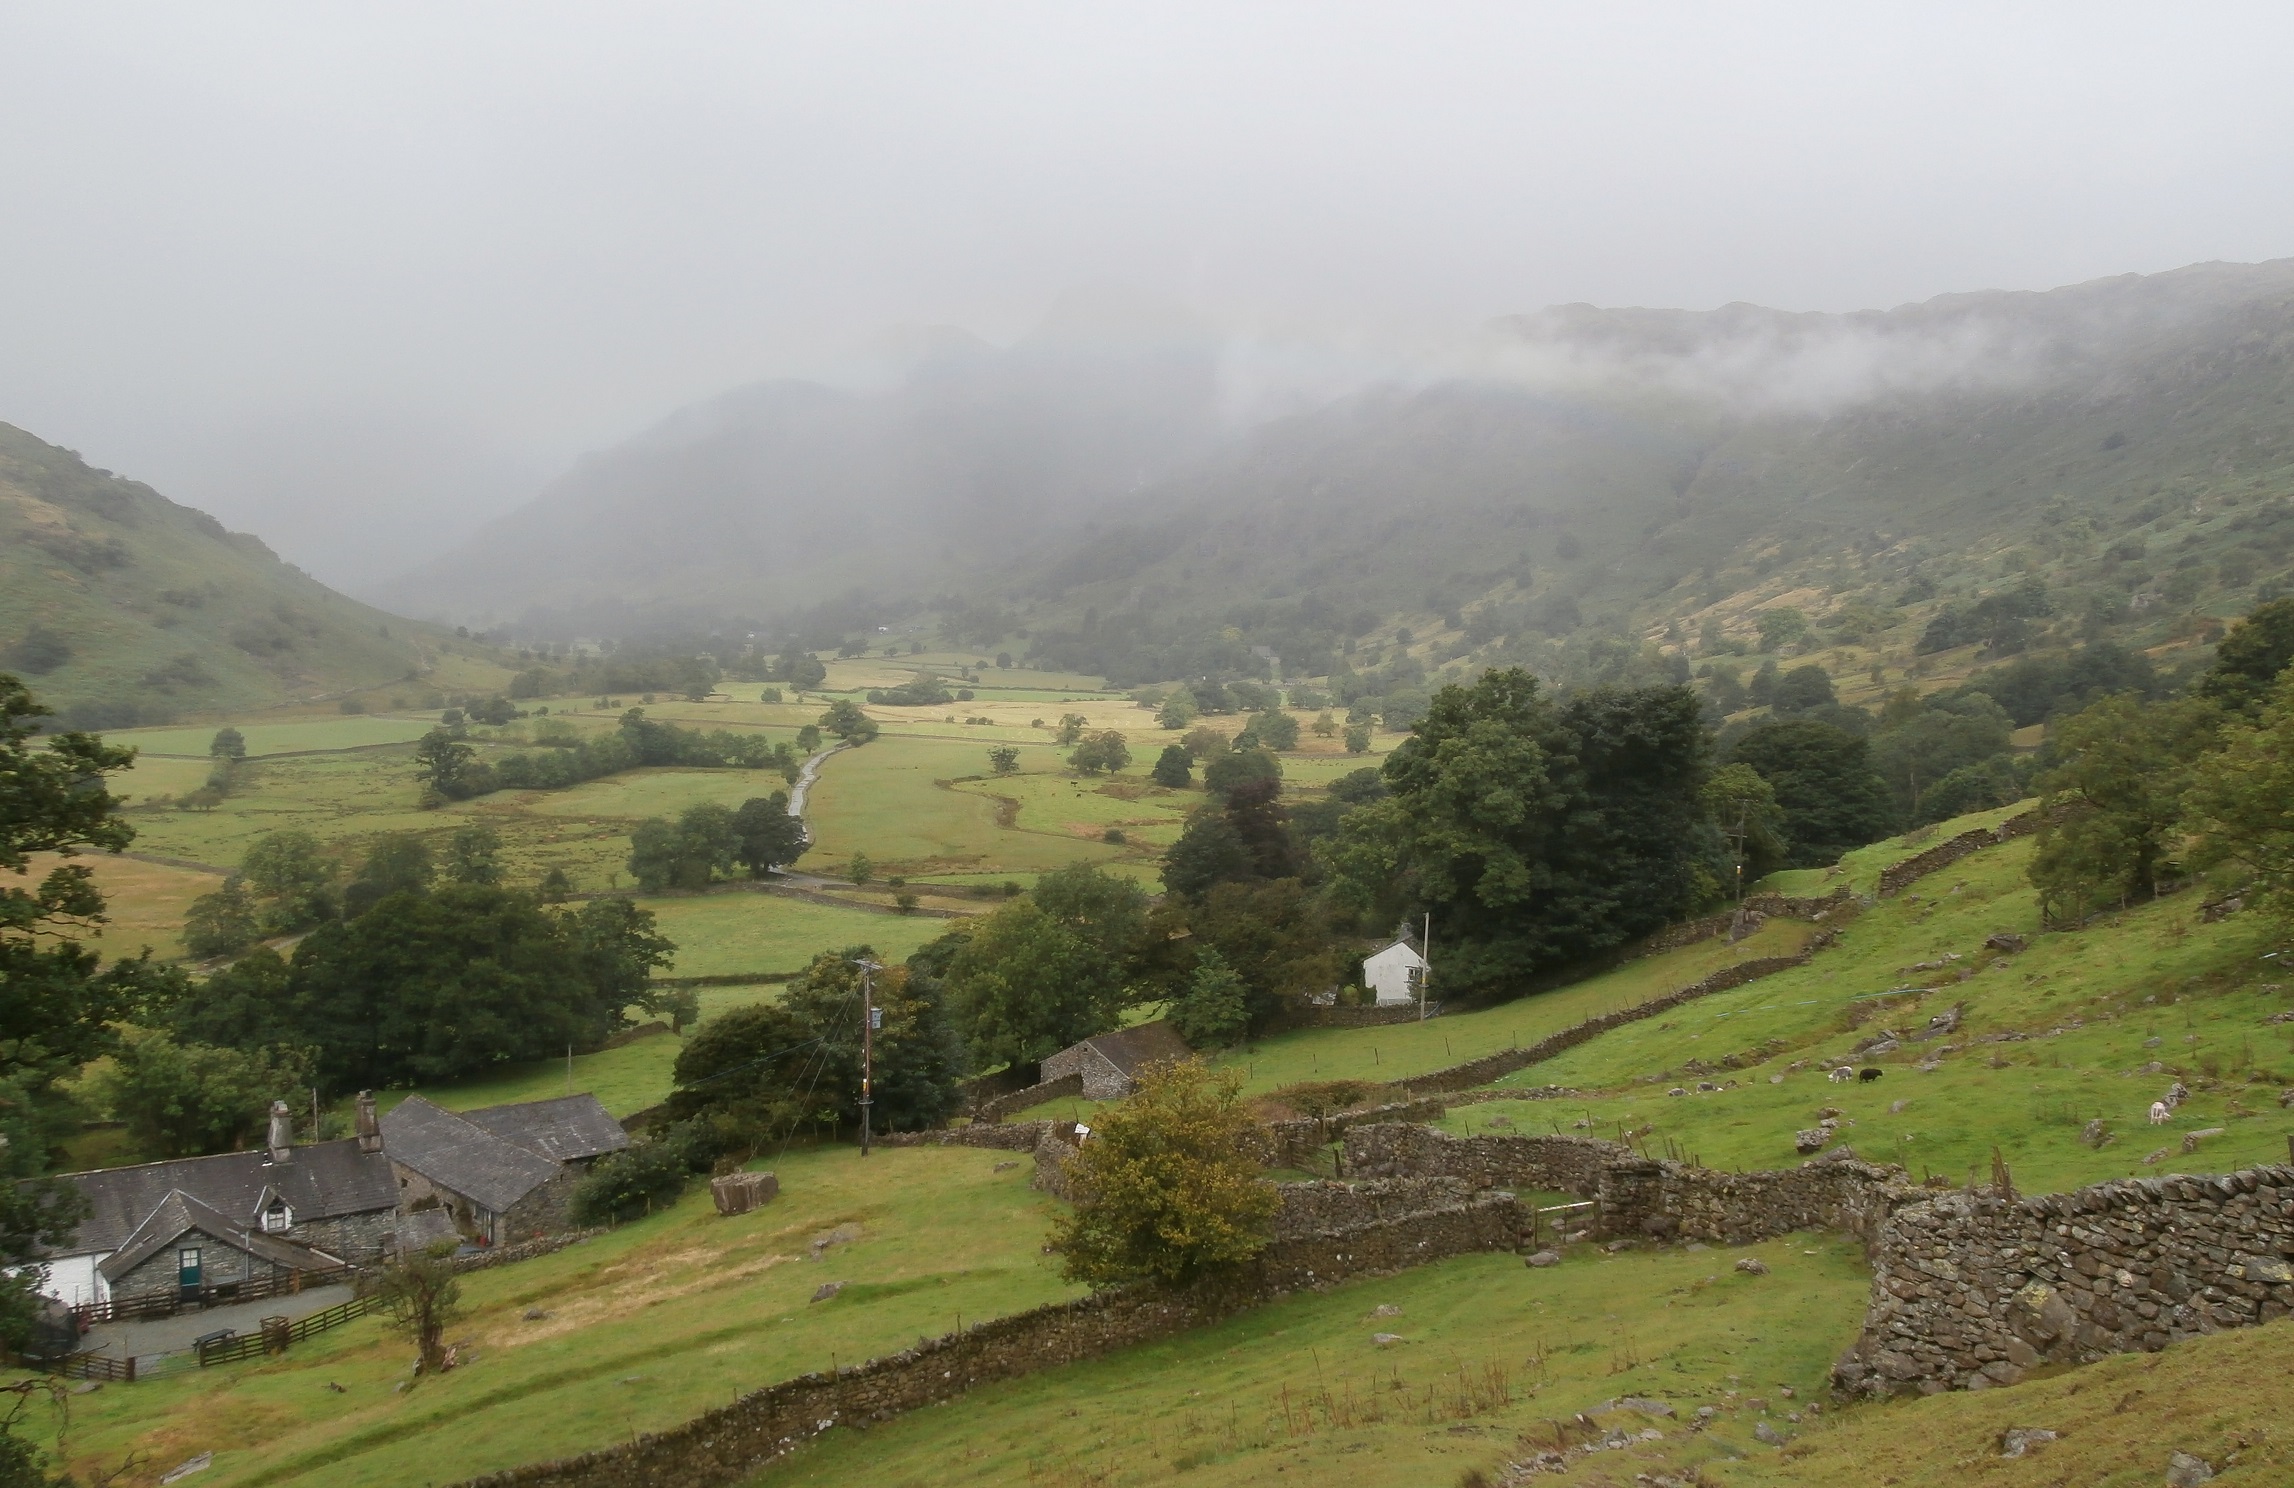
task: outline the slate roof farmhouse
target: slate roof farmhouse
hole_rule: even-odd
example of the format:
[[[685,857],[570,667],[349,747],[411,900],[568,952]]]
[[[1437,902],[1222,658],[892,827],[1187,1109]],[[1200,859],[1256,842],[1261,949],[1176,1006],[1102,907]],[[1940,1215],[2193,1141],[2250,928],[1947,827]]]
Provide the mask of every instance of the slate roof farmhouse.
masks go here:
[[[595,1157],[628,1145],[628,1137],[591,1095],[456,1114],[415,1096],[380,1120],[371,1094],[360,1093],[354,1137],[297,1146],[286,1103],[274,1102],[263,1149],[61,1175],[87,1202],[88,1212],[69,1243],[46,1253],[43,1293],[71,1307],[164,1296],[185,1300],[224,1300],[247,1288],[373,1262],[399,1244],[419,1244],[445,1231],[485,1245],[561,1228],[572,1186]]]

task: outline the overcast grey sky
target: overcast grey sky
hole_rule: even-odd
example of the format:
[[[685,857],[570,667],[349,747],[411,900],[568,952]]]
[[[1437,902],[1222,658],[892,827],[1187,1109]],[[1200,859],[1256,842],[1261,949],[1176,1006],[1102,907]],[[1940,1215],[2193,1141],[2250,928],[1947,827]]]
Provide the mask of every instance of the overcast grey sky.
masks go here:
[[[859,375],[907,328],[948,322],[1009,339],[1072,285],[1118,283],[1282,336],[1371,344],[1555,302],[1853,309],[1984,287],[2038,288],[2121,272],[2294,254],[2294,6],[2244,5],[1025,4],[150,4],[0,3],[0,416],[268,537],[324,577],[354,584],[410,556],[415,533],[457,532],[523,498],[580,451],[608,446],[677,405],[768,374]]]

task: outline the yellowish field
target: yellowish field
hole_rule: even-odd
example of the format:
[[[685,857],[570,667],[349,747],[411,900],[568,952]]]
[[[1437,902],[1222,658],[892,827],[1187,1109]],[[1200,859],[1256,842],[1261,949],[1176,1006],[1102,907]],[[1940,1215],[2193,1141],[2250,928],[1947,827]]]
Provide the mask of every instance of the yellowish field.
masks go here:
[[[180,937],[183,920],[192,900],[219,887],[222,876],[122,855],[83,853],[66,860],[52,854],[33,855],[25,883],[36,883],[56,866],[65,861],[90,868],[107,902],[108,921],[94,936],[78,936],[107,960],[132,957],[148,946],[159,959],[175,959],[183,954]]]

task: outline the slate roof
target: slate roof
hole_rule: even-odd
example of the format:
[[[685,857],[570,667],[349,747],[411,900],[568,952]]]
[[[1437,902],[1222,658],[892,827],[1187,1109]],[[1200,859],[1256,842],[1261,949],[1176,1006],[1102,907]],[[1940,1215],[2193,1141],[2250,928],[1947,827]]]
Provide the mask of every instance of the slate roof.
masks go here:
[[[241,1152],[60,1175],[88,1200],[89,1210],[71,1243],[49,1253],[60,1256],[120,1250],[172,1193],[180,1193],[222,1216],[235,1231],[254,1227],[265,1194],[275,1192],[291,1205],[297,1225],[322,1218],[395,1209],[398,1189],[386,1156],[360,1153],[355,1137],[297,1147],[288,1163],[272,1164],[266,1151]]]
[[[394,1161],[436,1184],[499,1214],[558,1174],[558,1164],[526,1148],[498,1137],[460,1116],[415,1095],[380,1117],[385,1149]]]
[[[629,1147],[630,1136],[593,1095],[587,1093],[547,1100],[490,1107],[460,1113],[465,1120],[498,1137],[557,1162],[578,1161]]]
[[[1169,1021],[1159,1020],[1095,1036],[1081,1042],[1103,1057],[1127,1078],[1146,1065],[1160,1061],[1185,1060],[1193,1054],[1192,1050]]]
[[[385,1148],[392,1159],[438,1186],[468,1198],[497,1214],[505,1211],[530,1192],[558,1175],[562,1163],[625,1148],[630,1140],[593,1096],[587,1094],[544,1101],[494,1107],[462,1113],[450,1112],[418,1096],[409,1098],[380,1119]]]
[[[345,1264],[338,1257],[255,1230],[183,1191],[171,1190],[137,1229],[98,1268],[107,1280],[117,1281],[186,1234],[195,1231],[268,1262],[299,1270],[327,1269]]]

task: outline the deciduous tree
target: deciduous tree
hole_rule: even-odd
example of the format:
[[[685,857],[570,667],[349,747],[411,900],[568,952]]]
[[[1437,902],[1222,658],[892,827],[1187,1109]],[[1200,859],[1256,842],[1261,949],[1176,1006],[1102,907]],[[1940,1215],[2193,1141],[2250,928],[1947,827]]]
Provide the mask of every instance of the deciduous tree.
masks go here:
[[[1068,1176],[1077,1198],[1074,1209],[1054,1222],[1052,1243],[1068,1278],[1101,1287],[1143,1281],[1184,1286],[1255,1257],[1268,1241],[1279,1199],[1251,1156],[1255,1123],[1238,1096],[1239,1080],[1233,1073],[1213,1075],[1192,1061],[1147,1068],[1134,1095],[1098,1117],[1091,1138],[1068,1163]]]

